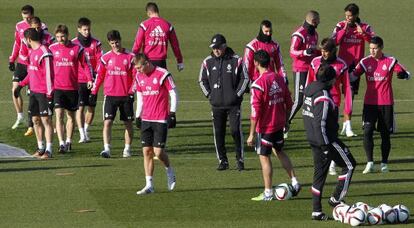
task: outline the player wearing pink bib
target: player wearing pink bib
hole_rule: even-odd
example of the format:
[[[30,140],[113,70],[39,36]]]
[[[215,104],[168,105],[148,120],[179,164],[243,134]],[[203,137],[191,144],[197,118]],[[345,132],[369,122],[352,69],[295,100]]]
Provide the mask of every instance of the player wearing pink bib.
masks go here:
[[[266,20],[261,22],[258,36],[246,45],[243,61],[245,74],[247,74],[251,82],[257,79],[260,75],[254,65],[254,53],[259,50],[265,50],[269,55],[271,59],[269,66],[269,71],[276,72],[285,78],[287,82],[287,77],[283,62],[279,44],[275,41],[272,40],[272,25],[270,21]]]
[[[289,117],[292,105],[292,102],[288,88],[283,78],[275,73],[268,70],[269,65],[271,61],[268,53],[264,50],[260,50],[254,53],[254,64],[260,74],[258,78],[251,84],[251,118],[250,133],[246,143],[250,146],[254,146],[259,157],[262,169],[262,173],[264,182],[264,192],[256,197],[251,199],[255,201],[265,201],[272,200],[274,197],[272,186],[272,165],[270,156],[274,148],[278,157],[283,153],[286,159],[281,159],[283,167],[288,171],[288,175],[292,178],[293,192],[293,196],[297,195],[301,188],[296,179],[290,160],[282,150],[284,142],[283,135],[283,129]]]
[[[95,106],[89,104],[89,96],[91,91],[87,84],[88,80],[87,76],[91,68],[93,70],[92,74],[93,78],[95,77],[100,59],[102,55],[101,42],[93,37],[91,35],[91,21],[87,18],[82,17],[78,21],[78,34],[76,38],[72,39],[72,42],[81,46],[84,48],[84,53],[88,60],[89,60],[90,68],[85,69],[83,68],[79,68],[79,74],[78,78],[79,86],[79,97],[78,110],[76,114],[77,125],[80,134],[80,138],[79,143],[85,143],[90,141],[89,128],[94,118],[95,110]],[[84,111],[86,108],[86,114]]]
[[[137,127],[141,129],[141,140],[143,148],[144,162],[144,167],[146,179],[146,183],[145,187],[137,192],[138,195],[154,193],[153,180],[154,164],[153,157],[155,156],[162,162],[166,169],[168,190],[171,191],[174,189],[176,180],[175,174],[172,168],[167,154],[164,149],[167,137],[167,128],[174,128],[176,124],[175,114],[177,105],[177,94],[175,85],[171,74],[166,69],[153,65],[145,54],[140,53],[136,55],[135,62],[135,68],[137,71],[132,91],[136,90],[137,96],[137,100],[136,121]],[[169,98],[172,100],[169,105]]]
[[[397,73],[397,78],[407,80],[411,78],[410,74],[394,57],[384,55],[382,51],[384,46],[383,41],[380,37],[374,36],[370,42],[370,56],[363,58],[359,63],[351,75],[351,80],[355,80],[354,76],[359,76],[364,73],[366,77],[366,91],[364,100],[363,115],[364,141],[364,147],[368,161],[363,173],[369,173],[374,172],[373,154],[374,146],[373,136],[374,130],[379,131],[382,139],[381,146],[382,157],[381,166],[381,172],[388,172],[388,159],[391,147],[390,136],[395,130],[395,120],[393,108],[394,102],[392,84],[392,77],[394,72]]]
[[[148,2],[146,6],[146,11],[149,18],[141,23],[138,29],[132,51],[136,54],[141,52],[145,54],[150,60],[154,65],[167,69],[166,63],[167,55],[168,42],[170,42],[172,49],[177,61],[177,67],[178,71],[184,70],[183,58],[180,49],[178,40],[173,26],[167,21],[159,16],[159,10],[157,4],[152,2]]]
[[[103,132],[104,150],[100,153],[103,158],[111,158],[111,151],[110,146],[112,125],[118,109],[120,110],[120,120],[124,122],[125,128],[125,145],[122,156],[125,158],[131,156],[130,150],[133,134],[132,120],[133,122],[133,109],[134,95],[129,93],[131,89],[133,78],[133,64],[134,54],[123,48],[121,44],[121,37],[119,31],[115,30],[112,30],[107,33],[108,42],[112,50],[104,54],[101,58],[98,68],[98,74],[93,88],[89,97],[89,101],[91,105],[96,105],[96,97],[100,87],[103,82],[104,86],[103,90],[104,98],[103,111],[104,125]]]
[[[352,3],[346,6],[344,10],[345,12],[345,20],[338,23],[335,28],[333,32],[332,37],[335,41],[338,48],[338,56],[345,61],[349,68],[349,72],[353,70],[356,65],[364,56],[365,46],[365,42],[369,42],[374,33],[370,25],[362,22],[359,17],[359,8],[356,4]],[[351,121],[351,116],[347,116],[349,117],[349,121],[345,120],[341,133],[342,135],[355,136],[352,130]],[[351,83],[351,88],[353,93],[353,97],[358,94],[359,86],[359,79]]]
[[[29,46],[32,50],[29,57],[28,73],[28,77],[21,81],[14,91],[14,96],[16,97],[20,96],[20,91],[22,87],[29,85],[31,90],[29,105],[29,111],[32,116],[35,131],[38,144],[38,149],[33,156],[43,159],[48,159],[52,157],[52,143],[53,129],[51,119],[52,111],[49,103],[52,97],[53,87],[53,77],[52,54],[48,48],[41,44],[41,35],[33,28],[25,30],[25,37]],[[45,134],[46,142],[46,151],[43,142],[43,133]]]
[[[49,47],[53,55],[53,61],[55,77],[54,78],[54,85],[55,89],[54,96],[54,106],[56,113],[56,128],[59,141],[59,153],[63,154],[70,151],[72,146],[72,139],[75,122],[75,114],[78,107],[78,76],[79,69],[83,69],[86,73],[88,87],[92,88],[92,78],[90,64],[88,64],[84,54],[84,50],[82,47],[71,42],[68,37],[69,35],[67,25],[58,25],[55,31],[57,42]],[[64,117],[65,109],[67,114],[66,131],[64,128]],[[64,141],[65,131],[66,133],[66,141]]]

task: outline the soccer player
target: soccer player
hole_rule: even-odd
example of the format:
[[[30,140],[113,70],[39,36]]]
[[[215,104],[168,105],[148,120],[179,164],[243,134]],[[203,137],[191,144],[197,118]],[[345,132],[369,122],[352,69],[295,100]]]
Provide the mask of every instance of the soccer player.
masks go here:
[[[176,125],[176,118],[175,114],[178,100],[176,88],[171,74],[165,69],[154,65],[144,53],[138,53],[135,58],[135,68],[137,72],[134,79],[134,85],[132,91],[136,90],[137,98],[137,110],[136,115],[137,119],[136,123],[137,127],[141,129],[141,138],[144,161],[144,166],[146,183],[145,187],[136,192],[139,195],[154,193],[153,177],[154,169],[154,155],[158,158],[165,167],[167,176],[167,185],[169,192],[175,188],[176,181],[176,177],[165,149],[168,128],[174,128]]]
[[[132,51],[136,54],[141,52],[145,54],[150,60],[154,65],[167,69],[166,61],[167,55],[168,42],[171,42],[172,49],[177,61],[177,67],[178,71],[182,71],[184,68],[183,57],[181,53],[178,40],[173,26],[169,22],[164,19],[160,17],[158,7],[156,3],[152,2],[148,2],[146,6],[146,13],[149,18],[141,23],[138,29]]]
[[[258,36],[251,41],[246,46],[243,59],[245,73],[247,74],[251,82],[252,82],[258,78],[260,74],[254,65],[254,53],[259,50],[265,50],[269,54],[270,58],[269,71],[277,72],[284,77],[287,83],[287,77],[283,62],[279,44],[275,41],[272,40],[272,23],[267,20],[263,20],[260,25],[259,32]]]
[[[49,46],[49,48],[53,55],[53,61],[55,77],[54,78],[54,85],[55,89],[54,94],[54,106],[56,114],[56,129],[59,141],[59,153],[64,153],[69,152],[72,148],[72,139],[75,122],[75,115],[78,108],[78,87],[79,89],[78,78],[79,69],[85,69],[82,71],[86,74],[87,86],[88,88],[92,88],[92,77],[90,65],[88,64],[84,54],[84,49],[80,46],[71,42],[68,37],[69,36],[68,27],[65,25],[59,24],[55,30],[55,35],[57,42]],[[65,131],[64,119],[65,109],[67,118]],[[63,139],[66,131],[66,141]]]
[[[316,80],[316,74],[321,64],[327,64],[331,66],[335,69],[336,75],[336,80],[335,84],[331,87],[330,93],[331,97],[335,104],[336,110],[339,118],[339,110],[341,103],[341,94],[345,95],[344,96],[344,113],[349,116],[351,115],[352,111],[352,92],[349,78],[348,69],[346,63],[341,58],[336,56],[337,50],[334,39],[326,38],[322,40],[320,47],[322,55],[313,59],[310,68],[308,76],[307,85]],[[329,175],[337,175],[335,168],[335,163],[336,162],[332,161],[329,170]]]
[[[246,74],[243,73],[242,59],[237,56],[231,48],[227,46],[225,37],[221,34],[217,34],[212,37],[210,48],[212,48],[211,54],[202,61],[199,77],[199,84],[205,97],[208,98],[211,104],[214,136],[214,142],[219,163],[217,170],[221,171],[229,168],[228,158],[227,158],[225,145],[226,127],[227,118],[229,118],[231,133],[235,144],[237,169],[240,171],[244,170],[244,158],[243,137],[241,123],[241,103],[249,80]]]
[[[94,118],[95,110],[95,106],[89,105],[89,96],[91,91],[87,84],[88,80],[89,68],[79,68],[79,74],[78,78],[79,88],[79,97],[78,110],[76,114],[76,119],[80,137],[79,143],[85,143],[90,141],[89,128]],[[91,34],[91,21],[87,18],[83,17],[78,20],[78,34],[76,38],[72,39],[72,42],[79,45],[83,47],[85,56],[86,56],[93,71],[91,76],[95,77],[97,71],[98,63],[102,55],[101,42],[95,38]]]
[[[103,134],[104,150],[99,154],[105,158],[111,158],[111,149],[112,127],[118,108],[120,112],[120,120],[124,122],[125,128],[125,145],[122,156],[125,158],[131,156],[130,150],[133,136],[133,131],[132,122],[134,117],[133,112],[133,106],[134,98],[133,94],[129,94],[132,85],[133,77],[133,64],[134,54],[122,47],[120,33],[116,30],[112,30],[107,33],[107,40],[112,50],[104,54],[101,58],[98,68],[98,74],[93,88],[89,97],[89,101],[92,106],[96,105],[97,94],[102,83],[104,84],[104,94],[103,115],[104,121]]]
[[[301,109],[303,102],[303,91],[305,87],[308,72],[312,59],[320,55],[320,52],[317,48],[318,42],[318,34],[316,29],[320,22],[319,13],[312,10],[307,12],[304,23],[292,34],[290,50],[290,55],[292,59],[292,68],[294,80],[294,94],[295,98],[291,113],[288,121],[290,124],[297,112]]]
[[[369,45],[370,55],[361,60],[351,75],[351,80],[354,80],[361,75],[365,73],[367,86],[364,99],[363,116],[364,142],[364,147],[368,161],[363,172],[364,174],[374,172],[373,154],[374,146],[373,136],[374,130],[379,131],[381,136],[381,149],[382,155],[381,168],[381,172],[389,172],[387,164],[391,147],[390,136],[395,131],[394,102],[392,84],[392,79],[393,73],[397,73],[397,78],[407,80],[411,78],[410,74],[398,61],[395,57],[384,55],[383,51],[384,45],[382,38],[375,36],[371,40]]]
[[[30,21],[34,16],[34,8],[30,5],[26,5],[21,8],[21,15],[23,20],[17,23],[15,27],[14,39],[14,43],[11,55],[9,57],[9,70],[13,72],[12,85],[12,98],[17,115],[17,118],[15,122],[12,127],[12,129],[16,129],[19,125],[23,123],[24,119],[23,110],[23,101],[21,96],[14,98],[13,92],[17,86],[19,82],[23,80],[27,75],[27,65],[26,60],[19,57],[19,53],[22,43],[24,39],[24,31],[31,27]],[[27,136],[33,134],[33,123],[29,120],[29,127],[27,132]],[[47,25],[42,24],[43,29],[47,29]],[[17,59],[17,65],[14,64]],[[28,119],[31,119],[30,116]]]
[[[369,42],[374,33],[370,25],[361,21],[359,17],[359,8],[356,4],[352,3],[346,6],[344,10],[345,12],[345,20],[338,22],[333,32],[332,37],[335,41],[337,46],[339,46],[338,56],[345,61],[349,68],[349,72],[352,71],[359,62],[364,56],[365,46],[365,42]],[[344,112],[344,120],[342,129],[341,134],[350,137],[356,136],[352,130],[351,123],[351,116]],[[357,81],[351,83],[352,92],[354,98],[354,95],[358,94],[359,86],[359,80],[355,80]]]
[[[20,90],[25,86],[30,85],[31,92],[29,102],[29,111],[32,116],[34,124],[35,132],[38,144],[38,150],[32,155],[41,159],[48,159],[52,157],[52,139],[53,135],[52,118],[51,119],[52,111],[48,102],[51,102],[53,89],[53,77],[52,54],[46,46],[41,44],[41,34],[33,28],[29,28],[24,33],[25,38],[29,46],[32,50],[29,57],[28,76],[22,81],[18,85],[14,91],[14,97],[20,97]],[[43,138],[43,133],[45,134],[46,144],[46,148],[44,147]]]
[[[338,137],[338,119],[337,108],[329,92],[334,85],[337,77],[337,73],[332,66],[325,64],[320,65],[316,76],[316,80],[306,87],[303,109],[302,111],[307,137],[312,149],[314,164],[314,171],[312,187],[311,189],[313,197],[313,205],[312,220],[327,220],[328,216],[322,212],[322,208],[321,201],[323,190],[328,172],[330,162],[334,160],[337,165],[343,168],[341,174],[338,178],[338,182],[336,188],[328,202],[333,208],[342,202],[347,193],[354,169],[355,169],[356,162],[349,150]]]
[[[254,64],[260,76],[255,80],[251,86],[251,121],[249,136],[246,143],[250,146],[254,146],[259,157],[262,169],[262,173],[264,182],[264,192],[251,199],[255,201],[268,201],[274,198],[272,186],[272,176],[273,172],[271,159],[272,149],[276,149],[276,153],[283,153],[283,146],[284,142],[283,133],[283,129],[289,116],[292,105],[292,101],[288,87],[285,83],[284,78],[268,69],[271,62],[271,58],[265,50],[260,50],[254,53]],[[295,177],[292,177],[292,184],[294,188],[293,196],[296,196],[300,190],[300,186]],[[281,163],[285,169],[288,167],[293,170],[290,160],[286,155],[286,161]]]

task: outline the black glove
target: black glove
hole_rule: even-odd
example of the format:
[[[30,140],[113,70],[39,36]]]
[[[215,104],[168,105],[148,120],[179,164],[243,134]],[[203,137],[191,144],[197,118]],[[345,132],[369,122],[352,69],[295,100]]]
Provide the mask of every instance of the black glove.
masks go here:
[[[89,97],[89,105],[92,106],[96,106],[97,100],[97,95],[93,94],[90,94]]]
[[[170,112],[168,120],[168,128],[175,128],[176,126],[176,117],[175,112]]]
[[[9,62],[9,70],[11,71],[15,71],[15,66],[14,62]]]
[[[351,63],[349,67],[348,68],[348,73],[349,73],[353,72],[356,66],[354,63]]]
[[[14,89],[13,94],[15,98],[18,98],[20,96],[20,92],[23,87],[19,85]]]
[[[139,117],[135,119],[135,123],[137,128],[140,129],[142,124],[142,119]]]
[[[410,76],[406,71],[402,71],[398,73],[397,74],[397,78],[400,79],[407,79],[407,81],[410,77]]]
[[[307,48],[305,52],[307,52],[304,54],[309,56],[313,54],[314,52],[314,48]]]

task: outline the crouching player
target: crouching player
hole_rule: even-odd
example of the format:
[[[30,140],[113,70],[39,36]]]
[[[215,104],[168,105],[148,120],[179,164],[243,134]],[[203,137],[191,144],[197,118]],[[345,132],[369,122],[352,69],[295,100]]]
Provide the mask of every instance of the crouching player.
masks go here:
[[[342,167],[342,171],[338,178],[338,183],[335,190],[328,203],[333,207],[341,203],[347,192],[356,163],[352,155],[349,150],[345,145],[338,137],[338,110],[329,92],[335,83],[336,77],[336,72],[333,67],[326,64],[322,64],[319,69],[316,75],[317,80],[308,85],[305,90],[305,97],[303,111],[302,111],[307,137],[312,149],[314,161],[314,173],[313,182],[311,190],[313,195],[313,205],[312,220],[327,220],[328,216],[322,212],[321,198],[329,167],[332,160],[340,167]]]
[[[137,94],[137,102],[136,121],[137,127],[141,129],[141,138],[143,149],[144,163],[144,167],[146,179],[146,184],[144,188],[137,192],[138,195],[153,193],[154,189],[152,178],[154,170],[154,155],[162,162],[165,167],[167,175],[167,184],[169,192],[173,190],[176,182],[176,178],[165,149],[168,128],[174,128],[176,124],[175,114],[177,105],[177,94],[172,75],[166,69],[159,67],[153,65],[145,54],[138,53],[135,58],[135,68],[137,71],[133,87]],[[169,105],[169,98],[172,100]]]

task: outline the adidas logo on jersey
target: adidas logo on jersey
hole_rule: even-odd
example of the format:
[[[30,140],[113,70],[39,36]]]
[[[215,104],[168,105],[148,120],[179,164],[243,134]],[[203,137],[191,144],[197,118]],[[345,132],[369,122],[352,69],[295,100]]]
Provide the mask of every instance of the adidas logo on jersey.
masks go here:
[[[157,26],[155,29],[150,32],[150,36],[153,37],[164,37],[165,35],[165,33],[160,26]]]

